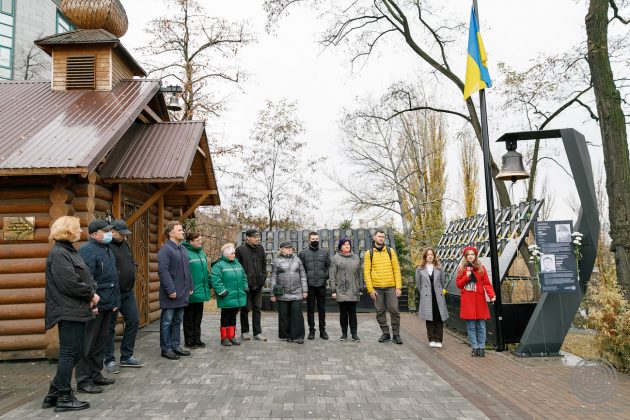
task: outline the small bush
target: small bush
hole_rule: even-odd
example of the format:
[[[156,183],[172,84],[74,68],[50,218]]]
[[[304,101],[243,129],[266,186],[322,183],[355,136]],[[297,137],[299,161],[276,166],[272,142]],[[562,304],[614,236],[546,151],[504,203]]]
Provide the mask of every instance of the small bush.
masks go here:
[[[614,263],[600,268],[600,275],[598,280],[592,282],[589,288],[587,299],[589,312],[586,321],[587,327],[598,331],[597,340],[600,356],[608,361],[621,371],[630,371],[630,307],[616,281],[616,276]]]

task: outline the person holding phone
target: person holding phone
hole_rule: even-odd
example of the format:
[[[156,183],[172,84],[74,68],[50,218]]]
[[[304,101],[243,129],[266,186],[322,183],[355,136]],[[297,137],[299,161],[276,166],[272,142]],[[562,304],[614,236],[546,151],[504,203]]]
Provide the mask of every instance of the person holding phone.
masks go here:
[[[493,303],[496,299],[496,295],[488,277],[487,271],[478,258],[478,250],[472,246],[464,247],[463,254],[464,259],[460,262],[457,272],[456,283],[461,292],[460,314],[460,318],[466,321],[468,337],[472,348],[471,356],[476,357],[485,357],[486,327],[486,320],[490,318],[489,311],[485,295],[487,294]]]

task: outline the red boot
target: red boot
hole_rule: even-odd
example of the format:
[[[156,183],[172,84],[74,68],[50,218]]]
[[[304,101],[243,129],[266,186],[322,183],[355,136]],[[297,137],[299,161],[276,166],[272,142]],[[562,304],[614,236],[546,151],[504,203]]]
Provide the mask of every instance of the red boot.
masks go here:
[[[228,331],[228,338],[232,345],[237,345],[237,346],[241,344],[240,340],[237,338],[235,338],[235,333],[236,327],[234,326],[229,326],[227,327]]]
[[[221,338],[221,345],[226,346],[231,346],[232,344],[228,337],[229,333],[228,328],[230,327],[222,327],[220,328]]]

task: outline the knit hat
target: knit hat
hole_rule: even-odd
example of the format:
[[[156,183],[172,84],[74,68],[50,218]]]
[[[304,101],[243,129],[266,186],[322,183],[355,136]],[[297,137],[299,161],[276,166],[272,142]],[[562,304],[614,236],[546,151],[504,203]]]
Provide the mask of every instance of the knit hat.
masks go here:
[[[341,238],[338,243],[338,251],[340,251],[342,246],[346,243],[350,243],[351,248],[352,246],[352,242],[350,238],[346,237],[342,238]]]
[[[473,246],[468,246],[463,249],[462,255],[465,257],[467,252],[469,251],[473,251],[476,257],[478,256],[478,250]]]

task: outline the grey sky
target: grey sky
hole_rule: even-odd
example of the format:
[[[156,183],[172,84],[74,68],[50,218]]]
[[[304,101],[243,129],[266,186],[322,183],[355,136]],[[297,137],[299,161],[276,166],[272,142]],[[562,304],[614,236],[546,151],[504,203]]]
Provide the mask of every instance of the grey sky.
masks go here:
[[[298,102],[301,118],[306,122],[306,137],[310,153],[329,155],[328,167],[338,165],[339,135],[337,124],[343,108],[352,107],[358,98],[367,96],[380,97],[391,83],[402,80],[418,80],[418,75],[428,70],[400,39],[377,52],[360,71],[353,72],[343,47],[323,50],[316,42],[319,32],[325,27],[311,11],[295,9],[290,16],[282,20],[275,36],[264,33],[265,16],[261,8],[262,0],[245,0],[219,1],[199,0],[210,14],[250,21],[259,41],[239,52],[239,66],[251,76],[242,85],[243,92],[232,90],[228,111],[219,119],[210,119],[207,130],[225,143],[246,143],[250,129],[266,99],[276,100],[284,97]],[[561,52],[585,39],[584,18],[586,11],[585,4],[571,0],[493,1],[479,0],[481,29],[489,59],[490,73],[495,84],[500,83],[497,62],[502,61],[522,70],[542,53]],[[130,29],[122,40],[129,49],[144,45],[147,35],[142,31],[150,19],[168,13],[164,2],[159,0],[121,0],[129,15]],[[496,112],[503,100],[490,89],[488,94],[491,142],[505,132],[528,129],[522,120]],[[339,211],[342,197],[322,173],[320,182],[324,192],[321,221],[331,225],[349,217],[347,211]],[[448,173],[449,183],[447,194],[455,199],[461,190],[456,156],[459,146],[453,135],[463,126],[461,120],[449,120],[450,126]],[[581,112],[570,112],[548,128],[572,127],[581,131],[593,142],[599,144],[599,129]],[[449,1],[446,13],[467,22],[469,17],[471,1]],[[449,86],[439,87],[435,91],[446,102],[463,104],[461,94]],[[459,75],[464,78],[467,33],[461,38],[461,59],[451,58]],[[544,164],[553,180],[556,187],[568,184],[569,178],[549,164]],[[556,201],[558,208],[554,215],[558,219],[570,217],[560,197]],[[599,167],[601,148],[592,148],[594,171]],[[499,160],[503,152],[500,146],[493,146],[495,159]],[[515,189],[517,201],[524,188],[519,184]],[[566,196],[568,188],[558,188],[559,196]],[[456,215],[458,208],[450,208],[449,216]],[[485,211],[485,201],[481,202],[480,211]]]

